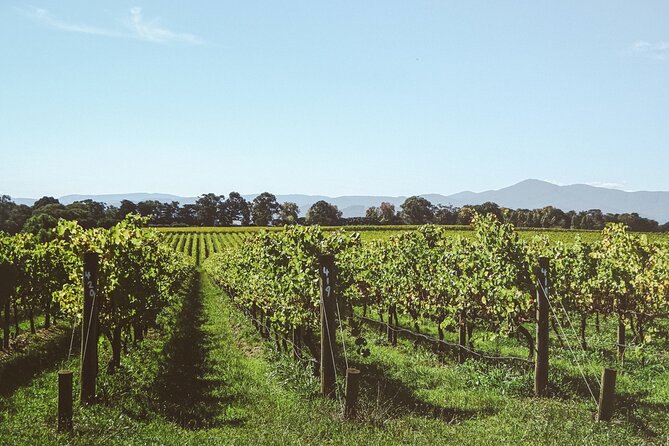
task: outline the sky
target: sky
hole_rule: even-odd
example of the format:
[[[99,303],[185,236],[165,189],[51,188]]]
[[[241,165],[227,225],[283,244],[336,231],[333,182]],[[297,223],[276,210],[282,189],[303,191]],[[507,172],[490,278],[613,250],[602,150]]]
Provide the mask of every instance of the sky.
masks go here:
[[[669,190],[669,1],[346,1],[126,1],[7,0],[0,2],[0,194],[29,197],[138,192],[157,192],[193,196],[208,192],[346,195],[407,195],[497,189],[531,177],[561,184],[585,183],[629,190]]]

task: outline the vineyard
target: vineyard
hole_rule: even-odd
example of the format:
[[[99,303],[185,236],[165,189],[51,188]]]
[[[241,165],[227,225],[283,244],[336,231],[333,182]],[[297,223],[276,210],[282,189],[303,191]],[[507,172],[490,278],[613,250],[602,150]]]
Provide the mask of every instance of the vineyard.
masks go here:
[[[536,355],[534,385],[535,396],[555,395],[555,384],[549,378],[549,321],[553,328],[559,358],[578,372],[576,378],[599,413],[597,418],[611,417],[612,395],[598,394],[599,387],[613,389],[616,369],[631,367],[662,367],[669,359],[667,328],[669,312],[669,245],[628,233],[623,225],[609,225],[592,244],[577,236],[573,242],[552,241],[545,234],[521,239],[511,225],[499,223],[494,217],[477,216],[473,223],[473,231],[466,237],[457,237],[442,228],[428,226],[362,243],[358,233],[342,230],[325,232],[319,228],[291,227],[284,231],[262,233],[239,247],[208,255],[203,267],[247,315],[266,338],[274,338],[278,350],[292,351],[295,358],[311,357],[320,362],[322,393],[349,403],[349,360],[346,349],[364,358],[371,354],[362,325],[385,328],[388,343],[396,346],[398,335],[406,334],[415,344],[424,343],[442,359],[448,349],[460,364],[469,359],[511,363],[528,368]],[[499,339],[513,336],[526,345],[526,356],[518,356],[519,346]],[[334,295],[330,319],[326,316],[330,291]],[[335,384],[337,374],[346,377],[346,386]],[[334,265],[323,266],[325,256],[333,256]],[[335,350],[343,356],[338,372]],[[606,370],[601,384],[597,381],[602,369]],[[615,334],[608,329],[615,320]],[[327,367],[333,368],[328,379]]]
[[[389,238],[362,244],[357,233],[345,231],[324,232],[317,228],[290,228],[284,232],[262,233],[249,243],[221,252],[221,243],[211,243],[209,238],[198,234],[199,258],[213,257],[204,263],[206,271],[241,305],[253,313],[260,312],[284,335],[296,329],[315,327],[320,303],[316,285],[319,256],[336,254],[340,277],[337,292],[349,313],[376,314],[382,323],[385,314],[390,325],[399,324],[398,315],[408,319],[418,333],[421,326],[436,329],[442,341],[445,329],[466,328],[460,335],[461,348],[476,327],[499,336],[519,331],[531,342],[524,324],[532,322],[537,283],[532,271],[539,257],[551,258],[551,289],[559,313],[553,310],[557,323],[573,325],[570,316],[575,316],[579,326],[578,344],[586,350],[585,330],[588,320],[615,316],[618,320],[618,355],[623,356],[625,344],[625,326],[630,325],[638,345],[648,347],[669,313],[669,268],[667,246],[627,233],[623,226],[612,226],[603,231],[600,241],[592,245],[577,238],[574,243],[552,242],[545,236],[536,236],[529,241],[521,240],[511,226],[502,224],[491,218],[481,217],[475,221],[471,238],[454,237],[443,229],[427,226]],[[212,234],[215,241],[221,234]],[[534,351],[530,342],[529,355]]]
[[[10,348],[10,318],[14,319],[15,336],[19,335],[20,315],[29,318],[31,331],[35,332],[35,317],[38,313],[44,316],[44,328],[50,328],[52,316],[76,323],[82,322],[83,302],[81,298],[81,282],[84,271],[84,252],[95,256],[97,274],[94,293],[98,299],[95,310],[102,323],[99,332],[114,340],[115,362],[118,363],[120,335],[130,336],[131,327],[135,329],[134,337],[139,338],[146,327],[153,325],[158,314],[192,273],[193,263],[188,257],[177,254],[164,244],[158,232],[143,228],[146,222],[142,218],[131,216],[109,230],[101,229],[84,230],[77,223],[61,220],[51,240],[44,241],[30,234],[0,237],[0,263],[1,299],[4,312],[3,327],[3,348]]]
[[[521,231],[490,216],[477,216],[470,227],[397,227],[173,228],[149,229],[140,217],[130,217],[110,229],[83,229],[74,222],[61,221],[48,241],[24,234],[0,237],[0,264],[3,352],[0,356],[0,436],[3,444],[151,444],[222,444],[443,444],[666,444],[669,437],[669,246],[665,234],[652,237],[628,232],[623,225],[611,225],[601,232]],[[55,417],[61,375],[79,397],[66,418]],[[77,372],[57,375],[62,368]]]
[[[212,254],[221,252],[225,248],[239,247],[246,240],[251,239],[260,232],[264,231],[275,232],[281,232],[285,228],[279,227],[260,228],[256,227],[204,227],[186,228],[157,228],[164,235],[167,242],[175,251],[204,260]],[[530,240],[539,235],[546,236],[550,241],[569,243],[574,241],[577,237],[583,242],[594,242],[602,238],[602,231],[580,231],[549,229],[536,230],[532,229],[518,229],[517,234],[522,240]],[[420,226],[403,225],[397,226],[387,225],[378,226],[323,227],[326,232],[336,231],[341,228],[347,232],[357,232],[361,241],[366,242],[391,238],[399,234],[412,232],[417,230]],[[458,237],[473,238],[475,234],[471,227],[465,226],[434,226],[442,229],[443,236],[453,238]],[[645,235],[650,242],[669,242],[669,236],[664,233],[650,233]]]

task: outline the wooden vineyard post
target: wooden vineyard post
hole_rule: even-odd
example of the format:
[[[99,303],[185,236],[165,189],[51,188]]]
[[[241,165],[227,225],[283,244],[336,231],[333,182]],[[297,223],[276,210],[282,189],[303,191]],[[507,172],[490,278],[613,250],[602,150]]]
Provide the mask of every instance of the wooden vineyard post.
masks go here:
[[[395,345],[394,340],[394,330],[392,324],[393,320],[392,305],[388,307],[388,315],[387,330],[386,332],[388,341],[391,345]]]
[[[548,300],[549,284],[549,259],[545,257],[539,257],[539,268],[535,271],[537,283],[536,325],[537,350],[535,366],[535,395],[542,398],[545,394],[548,383],[549,355],[549,304]]]
[[[597,420],[600,421],[609,421],[613,415],[615,403],[615,393],[616,371],[615,369],[604,368],[602,375],[601,388],[600,393]]]
[[[73,372],[68,370],[62,370],[58,372],[58,432],[68,432],[72,430],[73,425],[72,421],[73,411],[73,400],[72,396],[73,384]]]
[[[86,252],[84,256],[84,309],[82,322],[81,351],[82,356],[81,365],[81,382],[80,399],[82,404],[90,404],[94,402],[96,391],[96,382],[98,363],[97,347],[98,333],[98,310],[99,304],[96,300],[97,286],[98,260],[98,254],[91,252]]]
[[[359,389],[359,384],[360,370],[355,368],[347,368],[346,377],[345,399],[344,418],[349,419],[355,418],[357,411],[357,404]]]
[[[321,312],[320,310],[321,322],[321,356],[320,360],[321,368],[321,393],[331,398],[335,398],[336,377],[335,364],[336,345],[335,314],[336,296],[334,292],[335,277],[334,256],[330,255],[324,255],[319,258],[320,294]]]
[[[626,333],[625,335],[626,329],[624,319],[619,315],[617,330],[617,356],[620,361],[624,360],[625,349],[625,345],[626,339],[625,341]]]
[[[299,326],[292,329],[292,336],[293,358],[297,360],[301,359],[301,329]]]
[[[466,315],[465,310],[462,310],[460,314],[459,327],[458,333],[459,337],[458,359],[458,363],[463,364],[466,360],[467,355],[466,348],[467,338],[467,334]]]
[[[620,296],[617,303],[618,307],[618,315],[617,338],[617,350],[618,358],[621,362],[624,358],[626,338],[626,328],[624,316],[624,310],[627,304],[627,300],[624,296]]]

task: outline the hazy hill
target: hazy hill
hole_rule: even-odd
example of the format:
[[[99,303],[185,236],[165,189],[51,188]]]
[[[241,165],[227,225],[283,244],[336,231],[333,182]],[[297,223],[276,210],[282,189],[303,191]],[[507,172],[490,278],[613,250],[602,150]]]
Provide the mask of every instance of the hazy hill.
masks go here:
[[[119,206],[122,200],[129,200],[136,203],[140,201],[153,200],[161,202],[168,202],[176,201],[183,205],[184,204],[196,203],[197,197],[183,197],[169,194],[155,193],[129,193],[127,194],[116,194],[94,195],[67,195],[59,198],[59,201],[64,204],[69,204],[78,201],[89,199],[96,201],[103,202],[109,205]]]
[[[430,194],[421,195],[433,203],[457,206],[480,204],[490,201],[504,207],[530,209],[553,206],[565,211],[599,209],[606,213],[615,213],[638,212],[641,216],[657,220],[660,224],[669,221],[669,192],[659,191],[629,192],[580,184],[561,186],[543,181],[530,179],[502,189],[479,192],[465,191],[450,195]],[[366,208],[377,206],[382,202],[389,202],[395,205],[397,210],[407,197],[375,196],[350,196],[330,197],[317,195],[289,194],[276,196],[279,202],[291,201],[297,203],[303,215],[310,206],[317,201],[324,200],[337,205],[345,217],[353,217],[364,216]],[[90,195],[69,195],[58,198],[65,205],[79,200],[90,199],[116,206],[124,199],[133,201],[154,200],[165,202],[176,201],[183,205],[196,202],[197,197],[184,197],[167,194],[153,193],[130,193],[124,194]],[[36,199],[18,198],[13,200],[18,203],[32,205]],[[257,193],[243,196],[249,201],[255,198]]]
[[[490,201],[505,207],[531,209],[538,208],[550,205],[566,211],[571,210],[579,210],[600,209],[606,213],[617,213],[636,212],[645,217],[654,219],[661,223],[669,221],[669,192],[654,192],[650,191],[630,192],[581,184],[561,186],[538,180],[525,180],[515,185],[497,190],[492,190],[478,193],[470,192],[463,192],[444,197],[440,196],[425,196],[435,203],[449,203],[455,206],[461,206],[467,204],[479,204]]]

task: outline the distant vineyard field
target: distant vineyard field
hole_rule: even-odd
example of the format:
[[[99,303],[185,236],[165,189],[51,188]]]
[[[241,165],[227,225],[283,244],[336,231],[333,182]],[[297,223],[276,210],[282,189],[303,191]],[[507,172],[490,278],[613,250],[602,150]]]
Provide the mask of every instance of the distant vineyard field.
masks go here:
[[[175,251],[187,254],[196,259],[199,263],[213,254],[220,252],[226,248],[240,246],[244,241],[260,231],[283,231],[284,227],[258,227],[250,226],[243,227],[238,226],[234,227],[170,227],[158,228],[165,236],[167,241]],[[519,236],[524,239],[530,239],[537,236],[547,236],[551,241],[572,242],[579,236],[584,242],[592,242],[600,239],[602,231],[546,229],[536,229],[518,229]],[[386,239],[405,231],[415,231],[419,226],[407,225],[388,225],[384,226],[343,226],[345,230],[360,233],[360,237],[363,242],[374,240]],[[443,226],[449,235],[467,237],[473,237],[473,232],[469,226]],[[669,233],[646,233],[649,241],[669,242]],[[326,230],[334,230],[341,227],[325,227]]]

